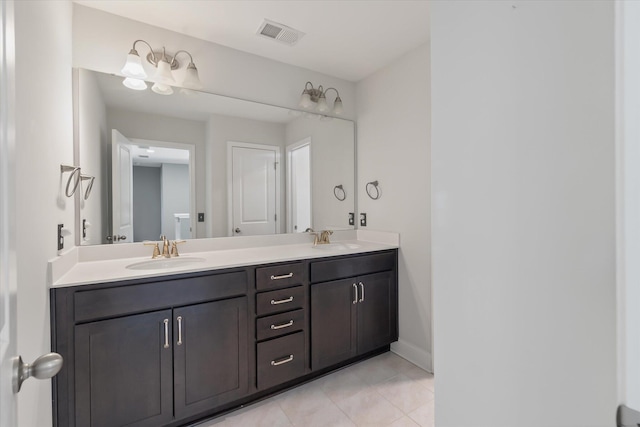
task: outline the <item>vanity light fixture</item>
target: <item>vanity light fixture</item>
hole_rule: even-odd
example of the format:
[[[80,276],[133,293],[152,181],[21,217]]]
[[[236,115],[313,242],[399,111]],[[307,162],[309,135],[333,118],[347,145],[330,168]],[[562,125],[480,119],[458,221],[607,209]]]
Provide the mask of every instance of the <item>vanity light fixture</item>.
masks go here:
[[[141,42],[147,45],[150,51],[146,58],[148,62],[158,69],[152,79],[155,82],[152,87],[153,92],[163,95],[171,95],[173,92],[172,86],[176,84],[172,71],[178,69],[180,65],[176,58],[178,54],[183,53],[187,54],[190,60],[185,71],[185,75],[182,86],[188,89],[198,89],[202,87],[195,64],[190,53],[184,50],[180,50],[173,56],[167,54],[164,46],[161,51],[154,51],[150,44],[143,40],[136,40],[133,44],[133,46],[129,53],[125,64],[121,71],[125,78],[122,85],[134,90],[147,90],[147,83],[143,80],[148,77],[143,67],[141,59],[136,47],[137,42]]]
[[[336,88],[328,88],[325,90],[321,84],[316,89],[311,82],[307,82],[301,96],[299,103],[299,107],[308,110],[314,110],[320,113],[325,113],[330,112],[336,115],[339,115],[343,113],[343,103]],[[336,97],[333,104],[333,108],[330,108],[327,102],[326,95],[331,90],[336,91]]]

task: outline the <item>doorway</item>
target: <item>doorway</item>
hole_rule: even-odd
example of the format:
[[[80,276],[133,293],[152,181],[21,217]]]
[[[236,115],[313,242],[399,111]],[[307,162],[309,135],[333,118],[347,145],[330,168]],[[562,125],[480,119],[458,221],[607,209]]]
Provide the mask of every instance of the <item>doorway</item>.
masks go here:
[[[286,146],[287,176],[286,180],[287,196],[287,233],[305,232],[306,229],[312,227],[311,166],[311,138],[308,137],[300,141]]]

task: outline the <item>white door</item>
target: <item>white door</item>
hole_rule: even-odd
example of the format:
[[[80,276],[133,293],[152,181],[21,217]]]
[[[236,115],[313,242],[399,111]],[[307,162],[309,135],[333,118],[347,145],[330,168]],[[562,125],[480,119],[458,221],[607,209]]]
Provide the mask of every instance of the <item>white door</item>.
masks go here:
[[[112,131],[112,234],[111,238],[113,243],[133,242],[133,164],[131,150],[132,142],[114,128]]]
[[[12,389],[12,372],[13,358],[17,355],[16,340],[17,326],[16,319],[17,297],[16,270],[16,259],[10,255],[15,252],[15,214],[13,210],[15,205],[15,192],[11,183],[15,183],[15,174],[12,168],[15,161],[14,149],[15,140],[13,116],[14,94],[14,72],[13,59],[14,55],[13,36],[13,3],[2,1],[0,5],[0,140],[0,426],[17,426],[17,399]]]
[[[279,147],[254,144],[248,144],[230,143],[230,166],[231,198],[230,202],[231,212],[230,235],[239,235],[244,236],[273,234],[277,233],[277,188],[278,182],[277,175],[278,167]]]
[[[310,138],[304,140],[286,147],[287,157],[287,232],[303,232],[308,228],[312,226],[311,187],[311,151]]]

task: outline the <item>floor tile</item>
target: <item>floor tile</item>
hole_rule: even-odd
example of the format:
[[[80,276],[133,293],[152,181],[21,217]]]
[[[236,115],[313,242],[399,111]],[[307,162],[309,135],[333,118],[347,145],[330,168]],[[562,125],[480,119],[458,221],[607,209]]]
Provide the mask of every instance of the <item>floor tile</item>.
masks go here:
[[[210,424],[203,424],[197,426],[199,427],[245,427],[249,426],[256,427],[288,427],[292,426],[291,422],[275,400],[269,402],[252,405],[241,410],[233,412],[225,416],[223,420],[219,419]]]
[[[420,427],[419,424],[415,423],[412,419],[407,416],[403,416],[403,417],[389,425],[389,427]]]
[[[417,409],[408,414],[410,418],[420,425],[422,427],[434,427],[434,402],[433,400],[423,405]]]
[[[417,367],[411,369],[404,372],[404,375],[416,381],[433,392],[435,391],[434,384],[434,378],[433,374],[427,372]]]
[[[402,412],[374,390],[371,389],[362,391],[351,397],[336,403],[340,407],[357,426],[386,426],[404,416]]]
[[[358,377],[354,372],[346,370],[341,370],[325,377],[320,380],[322,389],[324,392],[334,403],[352,396],[368,387],[368,384]]]
[[[300,423],[300,420],[310,416],[314,413],[323,408],[334,406],[334,404],[324,393],[318,384],[313,382],[286,392],[277,399],[280,407],[291,421],[293,423]]]
[[[297,427],[354,427],[356,426],[336,405],[333,404],[322,407],[295,420],[294,419],[293,425]]]
[[[406,414],[418,408],[428,402],[434,399],[433,393],[422,385],[403,374],[398,375],[376,385],[376,390],[383,396]]]
[[[383,359],[380,361],[379,356],[374,358],[366,360],[348,368],[349,371],[352,372],[362,380],[368,384],[373,385],[397,375],[399,372],[393,367],[385,363]]]

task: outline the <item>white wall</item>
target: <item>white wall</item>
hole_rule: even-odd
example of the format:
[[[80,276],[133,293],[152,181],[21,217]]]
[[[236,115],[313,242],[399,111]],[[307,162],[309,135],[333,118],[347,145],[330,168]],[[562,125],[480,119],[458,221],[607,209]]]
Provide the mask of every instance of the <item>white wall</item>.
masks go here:
[[[281,147],[281,155],[284,155],[285,129],[283,124],[265,122],[235,117],[212,115],[209,120],[207,129],[208,137],[206,160],[208,167],[207,185],[211,185],[206,195],[206,211],[209,217],[207,221],[207,236],[214,237],[228,236],[230,232],[227,223],[228,214],[227,191],[227,141],[272,145]],[[279,218],[281,230],[285,230],[284,213],[284,190],[285,180],[281,179],[280,197],[281,205]]]
[[[401,244],[399,262],[399,342],[393,345],[393,350],[429,371],[432,367],[431,352],[431,287],[430,248],[431,244],[430,217],[430,55],[429,45],[423,45],[357,84],[358,167],[358,211],[367,213],[368,229],[394,231],[400,233]],[[364,188],[366,183],[378,179],[382,194],[379,200],[372,200],[366,194]]]
[[[206,122],[171,117],[125,110],[117,108],[107,108],[107,123],[110,134],[112,129],[116,129],[128,138],[190,144],[195,146],[194,162],[195,166],[195,178],[196,212],[204,212],[206,203],[206,170],[210,164],[206,162],[207,126]],[[195,222],[197,237],[205,237],[205,224]],[[109,140],[109,154],[111,145]]]
[[[162,171],[160,167],[137,166],[133,166],[133,178],[132,182],[133,192],[133,242],[141,242],[145,240],[158,241],[160,236],[164,234],[162,230]],[[190,194],[182,189],[182,193]],[[189,184],[187,180],[187,189]]]
[[[16,212],[18,304],[17,317],[17,348],[25,361],[31,362],[41,355],[50,351],[49,303],[47,283],[47,261],[57,255],[57,224],[61,223],[73,231],[74,215],[73,200],[63,196],[64,187],[60,177],[60,163],[73,164],[71,42],[71,4],[65,1],[49,2],[16,1],[15,7],[16,55],[15,111],[16,117]],[[18,398],[18,426],[23,427],[42,427],[51,425],[51,382],[31,379],[24,383]],[[73,246],[74,235],[65,239],[66,248]],[[46,77],[43,77],[43,52],[46,52]]]
[[[435,404],[436,426],[503,426],[609,426],[615,424],[616,384],[614,153],[614,3],[606,1],[506,2],[432,2],[432,131],[434,338],[437,398]]]
[[[344,117],[353,118],[355,114],[355,84],[306,69],[296,67],[201,40],[75,4],[73,26],[73,66],[102,72],[119,74],[128,53],[136,39],[144,39],[156,48],[166,47],[169,54],[183,48],[192,54],[205,90],[216,93],[285,107],[296,108],[302,91],[307,81],[327,87],[335,87],[341,95],[344,105]],[[142,56],[146,56],[148,48],[141,45],[139,52]]]
[[[618,338],[619,342],[618,377],[620,402],[640,412],[640,265],[638,261],[640,254],[640,126],[638,119],[640,115],[640,31],[640,2],[617,2],[616,28],[617,66],[617,95],[616,106],[617,110],[618,186],[618,271]]]
[[[312,213],[312,227],[317,230],[328,229],[349,229],[354,227],[348,225],[348,213],[354,211],[354,199],[356,195],[354,191],[355,179],[354,173],[355,155],[354,145],[355,135],[354,123],[350,121],[338,120],[333,120],[326,122],[307,118],[301,116],[286,125],[286,146],[311,137]],[[334,186],[342,184],[346,194],[346,200],[341,202],[334,195]],[[282,167],[283,173],[283,179],[286,179],[286,169]],[[287,165],[285,160],[282,165]]]
[[[85,202],[84,197],[80,197],[80,204],[81,208],[80,221],[85,220],[92,225],[86,229],[86,237],[80,239],[82,244],[100,244],[109,233],[107,196],[108,192],[108,178],[106,157],[110,150],[108,150],[111,132],[107,128],[107,115],[103,97],[94,74],[83,70],[79,70],[78,87],[78,134],[79,156],[83,174],[94,176],[95,180],[89,197]],[[88,181],[82,184],[87,185]]]

